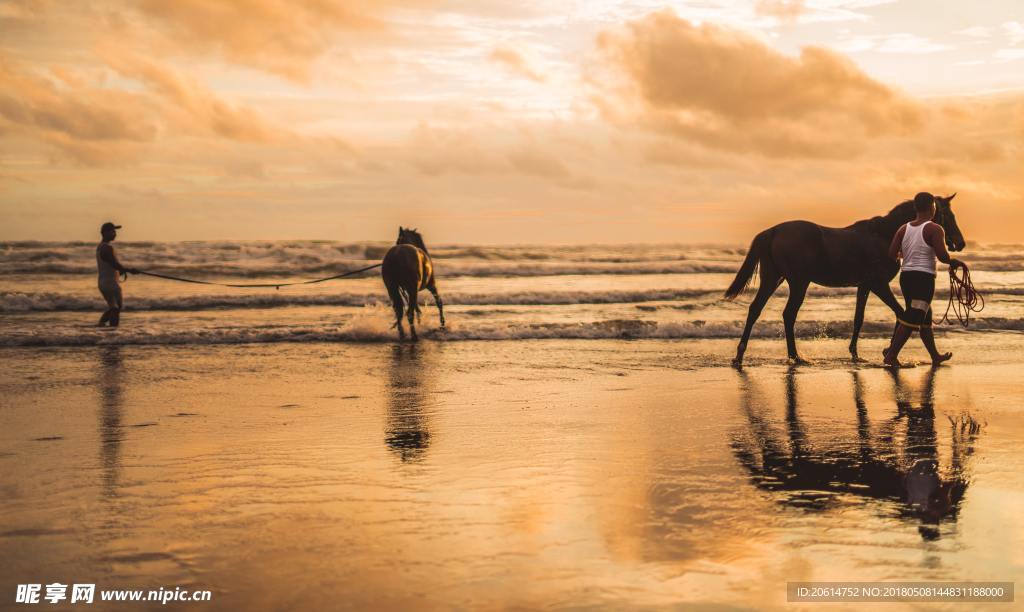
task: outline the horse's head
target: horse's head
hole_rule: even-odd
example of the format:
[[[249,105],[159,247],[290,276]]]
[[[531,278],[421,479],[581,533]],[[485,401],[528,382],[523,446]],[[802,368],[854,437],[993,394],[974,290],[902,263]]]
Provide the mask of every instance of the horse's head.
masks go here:
[[[408,229],[400,226],[398,238],[395,244],[410,244],[416,246],[424,251],[427,250],[421,235],[420,235],[416,229]]]
[[[951,202],[956,195],[956,193],[945,197],[936,196],[935,200],[936,214],[935,212],[934,222],[942,226],[945,232],[946,242],[948,250],[954,252],[961,251],[965,248],[966,244],[965,240],[957,224],[955,215],[952,210]]]

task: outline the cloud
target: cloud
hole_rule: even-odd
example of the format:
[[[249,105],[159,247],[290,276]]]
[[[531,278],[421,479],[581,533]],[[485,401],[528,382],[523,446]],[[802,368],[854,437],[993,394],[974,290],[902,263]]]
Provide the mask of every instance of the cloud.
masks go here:
[[[260,69],[297,81],[307,81],[311,63],[347,37],[353,37],[363,33],[381,33],[389,27],[381,14],[393,8],[418,5],[416,1],[386,0],[363,2],[359,0],[187,0],[137,0],[136,7],[149,23],[163,29],[168,36],[191,49],[203,49],[220,55],[227,61]]]
[[[127,55],[123,52],[108,54],[110,66],[126,77],[140,81],[165,104],[162,113],[164,121],[186,132],[244,142],[266,142],[282,134],[282,130],[270,126],[262,116],[254,110],[231,104],[215,95],[197,80],[185,76],[171,68],[144,58]]]
[[[920,124],[920,112],[916,104],[866,75],[849,60],[826,49],[805,46],[796,58],[781,54],[749,34],[708,24],[697,26],[668,12],[660,12],[630,23],[624,32],[606,32],[599,36],[598,45],[609,71],[601,73],[598,103],[608,117],[636,121],[652,129],[713,148],[778,157],[846,157],[857,153],[866,141],[884,135],[913,132]]]
[[[486,130],[449,129],[420,125],[412,133],[404,154],[408,156],[408,163],[426,177],[486,177],[490,181],[523,182],[585,191],[596,186],[595,180],[571,168],[569,160],[578,161],[581,156],[579,141],[560,133],[560,127],[556,125],[532,129],[525,125],[499,127],[493,126]],[[485,131],[488,135],[485,140],[480,137],[479,131]]]
[[[773,17],[781,21],[788,22],[795,21],[808,10],[804,0],[757,0],[755,7],[755,13],[759,16]]]
[[[525,174],[555,180],[565,180],[571,178],[571,173],[562,161],[535,148],[524,148],[507,153],[507,157],[513,168]]]
[[[1022,59],[1024,59],[1024,48],[1006,48],[1004,49],[999,49],[993,53],[993,57],[998,60],[1007,61]]]
[[[158,126],[147,113],[145,97],[137,93],[111,89],[60,70],[35,71],[23,69],[7,58],[0,56],[0,123],[24,138],[41,141],[57,147],[80,161],[91,163],[101,163],[137,144],[152,142],[157,137]]]
[[[1017,45],[1024,41],[1024,23],[1013,21],[1002,23],[1002,28],[1008,39],[1010,45]]]
[[[954,32],[954,34],[975,38],[989,38],[992,36],[992,32],[991,28],[983,26],[971,26]]]
[[[952,50],[953,46],[936,42],[924,37],[908,33],[897,33],[882,35],[862,35],[851,37],[841,41],[836,45],[836,49],[843,52],[854,53],[869,51],[887,54],[927,54]]]
[[[112,79],[109,71],[99,68],[80,70],[62,67],[26,66],[0,54],[0,131],[8,132],[30,145],[34,143],[52,147],[81,163],[96,165],[137,160],[141,151],[161,141],[176,141],[185,136],[248,143],[263,143],[291,138],[289,131],[271,124],[254,110],[231,103],[215,95],[202,84],[154,61],[129,55],[122,50],[112,55],[110,67],[123,77],[139,83],[142,87],[134,87]]]
[[[508,47],[497,47],[487,56],[490,60],[503,65],[518,75],[537,82],[542,82],[545,80],[544,76],[532,68],[525,58],[517,51]]]
[[[14,19],[19,20],[33,18],[40,10],[50,8],[52,0],[6,0],[0,4],[0,19]]]

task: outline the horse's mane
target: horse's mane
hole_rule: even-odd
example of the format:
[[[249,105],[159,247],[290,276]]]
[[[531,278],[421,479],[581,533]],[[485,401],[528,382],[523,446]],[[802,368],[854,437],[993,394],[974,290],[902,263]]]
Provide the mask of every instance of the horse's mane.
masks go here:
[[[429,254],[422,237],[420,233],[413,229],[403,229],[404,234],[410,241],[409,243],[423,250],[424,252]]]
[[[893,235],[900,226],[913,218],[916,214],[913,210],[914,200],[907,200],[895,206],[885,216],[877,216],[867,219],[860,220],[848,226],[851,229],[863,231],[872,231],[883,234]]]

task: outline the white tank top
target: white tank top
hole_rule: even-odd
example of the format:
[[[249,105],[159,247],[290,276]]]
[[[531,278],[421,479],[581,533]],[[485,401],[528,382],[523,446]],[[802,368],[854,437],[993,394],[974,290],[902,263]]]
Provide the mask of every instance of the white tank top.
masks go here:
[[[102,288],[112,288],[117,287],[120,283],[120,276],[116,269],[109,263],[101,258],[101,252],[103,242],[96,247],[96,256],[98,271],[98,285]],[[110,245],[111,249],[113,253],[113,246]]]
[[[924,228],[931,222],[926,222],[916,226],[906,223],[901,247],[902,259],[902,271],[918,271],[936,275],[936,258],[934,249],[925,239],[923,235]]]

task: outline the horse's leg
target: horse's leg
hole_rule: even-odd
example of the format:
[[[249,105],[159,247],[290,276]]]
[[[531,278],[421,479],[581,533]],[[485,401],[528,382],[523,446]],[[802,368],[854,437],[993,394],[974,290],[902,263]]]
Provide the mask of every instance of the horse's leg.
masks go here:
[[[404,301],[400,287],[396,284],[394,285],[387,285],[387,289],[396,318],[396,324],[399,334],[399,340],[403,342],[405,334],[402,321],[404,310]]]
[[[407,288],[405,290],[409,298],[407,301],[407,316],[410,329],[410,337],[413,342],[419,341],[415,326],[415,321],[417,310],[417,292],[415,286],[411,289]]]
[[[790,295],[783,313],[783,317],[786,336],[788,356],[790,359],[799,364],[807,362],[799,356],[796,349],[794,327],[798,312],[805,297],[809,281],[801,279],[794,279],[790,278],[788,282]]]
[[[852,336],[849,347],[849,351],[854,362],[862,361],[858,355],[857,345],[859,336],[863,323],[866,303],[869,293],[869,287],[865,284],[860,284],[857,289],[856,305],[853,326]]]
[[[904,310],[895,297],[887,281],[877,281],[870,286],[870,291],[876,295],[879,299],[893,311],[897,318],[905,318]]]
[[[752,329],[754,324],[759,317],[767,301],[779,286],[781,278],[773,271],[769,271],[767,266],[762,263],[761,272],[758,291],[748,309],[748,315],[742,336],[737,349],[737,353],[732,363],[734,367],[741,367],[743,358]]]
[[[890,342],[890,347],[895,342],[901,326],[899,319],[905,319],[905,311],[893,294],[889,282],[880,280],[873,283],[870,290],[886,305],[892,310],[897,319]],[[883,355],[887,354],[888,348],[883,351]]]
[[[439,311],[440,325],[441,329],[445,327],[445,319],[443,309],[443,303],[441,299],[434,283],[432,283],[427,287],[435,299],[435,303]]]

